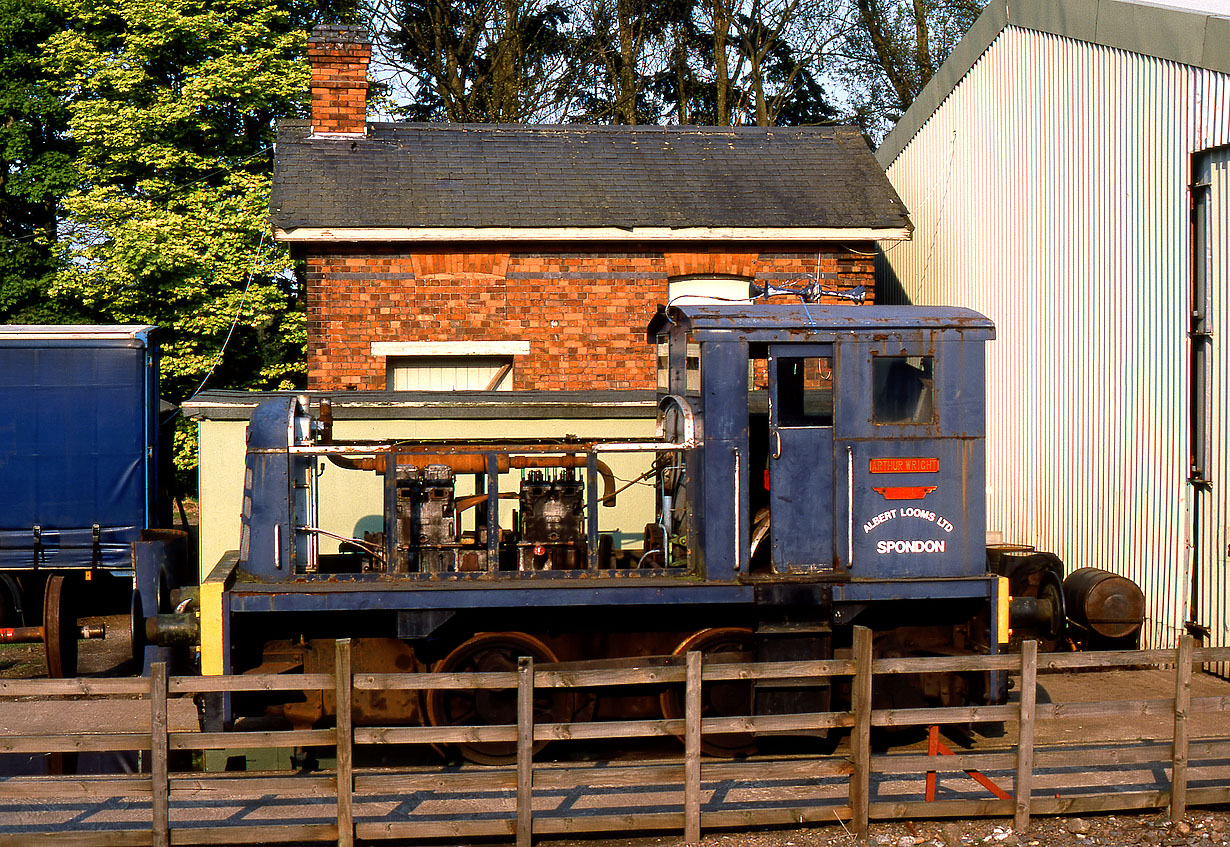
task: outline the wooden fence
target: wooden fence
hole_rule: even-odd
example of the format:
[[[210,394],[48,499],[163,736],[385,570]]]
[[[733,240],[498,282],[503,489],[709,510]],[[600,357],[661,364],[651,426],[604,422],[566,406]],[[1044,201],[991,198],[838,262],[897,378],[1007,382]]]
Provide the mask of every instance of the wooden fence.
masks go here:
[[[141,750],[148,756],[148,773],[105,776],[13,776],[0,779],[0,844],[153,845],[326,841],[501,836],[527,847],[534,835],[612,831],[682,830],[689,844],[699,840],[701,829],[825,822],[865,833],[871,819],[1012,816],[1017,831],[1027,830],[1031,815],[1164,808],[1178,821],[1190,804],[1230,803],[1230,781],[1189,789],[1189,760],[1230,759],[1230,727],[1217,736],[1192,742],[1188,728],[1192,713],[1230,711],[1230,697],[1191,697],[1192,666],[1230,660],[1230,648],[1196,649],[1188,636],[1173,650],[1038,655],[1032,641],[1018,655],[872,659],[871,632],[857,629],[853,659],[759,664],[705,663],[693,652],[682,665],[611,670],[536,669],[524,658],[513,673],[353,674],[348,640],[337,642],[335,674],[169,678],[161,665],[146,679],[0,680],[0,698],[111,697],[148,699],[151,732],[110,732],[104,727],[40,736],[11,735],[0,740],[0,754]],[[336,729],[211,733],[168,730],[168,698],[211,692],[314,691],[333,691],[337,712]],[[517,723],[503,726],[355,727],[351,715],[356,690],[516,689]],[[851,711],[760,717],[702,716],[702,687],[712,683],[849,676],[852,694]],[[873,709],[871,697],[876,676],[951,671],[1004,671],[1019,675],[1020,704],[952,708]],[[534,724],[535,691],[648,685],[683,685],[684,718]],[[1037,673],[1141,666],[1174,667],[1174,697],[1056,704],[1035,702]],[[872,755],[872,728],[962,724],[1003,722],[1019,732],[1015,749],[960,753],[943,758],[913,753]],[[356,797],[444,787],[455,797],[478,791],[512,792],[512,813],[501,818],[460,813],[428,821],[355,820]],[[435,770],[355,768],[354,749],[360,745],[493,743],[516,743],[516,766]],[[850,728],[850,749],[843,755],[738,761],[701,758],[701,737],[722,733],[789,732]],[[312,773],[172,773],[168,764],[176,751],[313,747],[336,749],[336,768]],[[534,793],[577,785],[632,787],[650,783],[682,786],[682,802],[669,810],[535,817]],[[670,735],[683,739],[682,761],[573,769],[535,760],[534,743],[647,738]],[[1129,719],[1160,714],[1174,721],[1170,740],[1076,749],[1060,745],[1034,749],[1037,720],[1102,717]],[[88,830],[7,825],[6,809],[67,799],[103,802],[118,796],[148,798],[149,826],[122,825]],[[1014,793],[995,789],[1001,799],[887,800],[873,798],[873,777],[937,772],[1010,772]],[[706,808],[701,775],[707,780],[780,778],[847,781],[848,788],[837,801],[820,805],[795,802],[789,795],[751,808]],[[1041,796],[1032,789],[1038,768],[1089,769],[1134,764],[1169,767],[1169,784],[1154,790],[1126,792],[1113,788],[1070,796]],[[210,825],[209,800],[229,801],[238,796],[302,796],[336,805],[326,824],[270,817],[263,825]],[[193,809],[171,811],[191,799]]]

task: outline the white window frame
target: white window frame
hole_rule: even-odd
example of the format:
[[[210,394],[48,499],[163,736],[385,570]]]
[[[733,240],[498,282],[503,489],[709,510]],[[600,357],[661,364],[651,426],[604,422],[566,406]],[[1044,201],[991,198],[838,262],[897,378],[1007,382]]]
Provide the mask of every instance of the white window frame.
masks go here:
[[[401,342],[372,342],[370,350],[373,357],[386,359],[386,388],[396,383],[396,368],[412,368],[415,360],[420,360],[425,364],[438,364],[451,361],[457,369],[465,369],[467,361],[489,367],[496,361],[508,366],[508,370],[490,390],[508,390],[512,388],[513,376],[512,369],[516,356],[527,355],[530,351],[529,341],[490,341],[460,341],[438,342],[409,341]],[[421,389],[426,390],[466,390],[448,386],[442,386],[436,389]]]
[[[707,274],[675,277],[668,279],[668,305],[689,305],[740,302],[750,303],[752,279],[744,276]]]

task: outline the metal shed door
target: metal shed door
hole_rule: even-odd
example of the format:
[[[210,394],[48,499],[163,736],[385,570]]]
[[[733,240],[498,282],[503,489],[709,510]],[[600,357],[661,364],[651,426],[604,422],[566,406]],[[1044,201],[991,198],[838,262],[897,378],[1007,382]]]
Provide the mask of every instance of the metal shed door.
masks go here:
[[[834,492],[833,413],[834,398],[832,345],[771,345],[769,352],[769,500],[773,568],[778,572],[822,570],[833,567],[833,496]]]
[[[1225,342],[1230,335],[1230,146],[1198,153],[1194,163],[1192,350],[1193,389],[1192,478],[1194,484],[1196,553],[1193,564],[1189,620],[1194,626],[1207,628],[1204,646],[1220,647],[1230,644],[1230,595],[1225,587],[1230,579],[1230,394],[1230,347]],[[1211,666],[1215,673],[1230,678],[1230,662]]]

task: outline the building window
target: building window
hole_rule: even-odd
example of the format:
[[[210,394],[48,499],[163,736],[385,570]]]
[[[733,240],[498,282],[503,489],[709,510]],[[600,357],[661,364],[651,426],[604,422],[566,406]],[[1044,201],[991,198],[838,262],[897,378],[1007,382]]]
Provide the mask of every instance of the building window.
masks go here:
[[[515,357],[529,353],[529,342],[509,341],[487,342],[377,342],[372,344],[372,355],[386,359],[386,388],[390,390],[413,391],[484,391],[512,390],[514,382]]]
[[[690,276],[674,278],[668,281],[668,304],[679,305],[733,302],[750,302],[751,281],[744,277],[722,276]]]

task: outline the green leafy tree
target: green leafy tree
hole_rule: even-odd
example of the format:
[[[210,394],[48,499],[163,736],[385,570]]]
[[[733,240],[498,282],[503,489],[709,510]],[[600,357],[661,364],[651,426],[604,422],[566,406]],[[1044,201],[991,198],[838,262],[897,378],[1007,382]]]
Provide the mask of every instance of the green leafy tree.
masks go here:
[[[302,16],[266,0],[59,0],[67,28],[44,44],[44,65],[67,107],[69,131],[78,149],[74,162],[79,187],[63,198],[62,246],[66,257],[53,290],[107,321],[158,324],[169,331],[163,348],[163,393],[174,401],[188,397],[209,376],[210,385],[259,389],[294,387],[301,379],[305,329],[296,280],[287,251],[268,237],[266,215],[270,186],[272,135],[276,118],[305,114],[309,75],[303,60],[307,34]]]
[[[179,402],[203,385],[251,389],[288,388],[302,383],[305,323],[298,297],[300,287],[286,248],[271,241],[266,220],[275,119],[306,114],[308,73],[304,57],[309,21],[318,9],[262,0],[57,0],[64,28],[43,43],[41,66],[65,109],[76,153],[72,161],[76,188],[65,195],[60,208],[60,266],[51,292],[103,322],[150,323],[164,327],[163,396]],[[196,465],[190,429],[177,433],[177,463],[183,472]]]
[[[88,321],[90,313],[72,303],[53,299],[49,291],[59,264],[56,247],[59,199],[76,184],[72,162],[73,145],[66,133],[68,113],[61,99],[48,86],[39,71],[38,58],[41,41],[64,28],[61,16],[49,0],[0,0],[0,323],[51,323]]]

